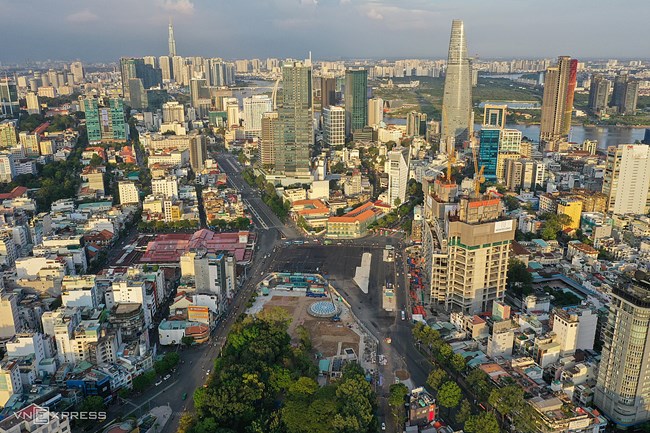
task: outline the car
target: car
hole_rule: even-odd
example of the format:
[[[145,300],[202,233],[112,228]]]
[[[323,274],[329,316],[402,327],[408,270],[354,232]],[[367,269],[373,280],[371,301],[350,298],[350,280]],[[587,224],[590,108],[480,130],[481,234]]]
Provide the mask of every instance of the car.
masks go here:
[[[209,368],[206,372],[206,376],[210,374],[210,370]]]
[[[381,430],[384,431],[386,430],[386,426],[384,422],[382,422],[381,426]]]
[[[158,385],[162,384],[162,380],[158,380],[155,384],[155,386],[160,386]]]
[[[168,374],[164,377],[164,380],[167,380],[171,378],[171,376],[172,375]]]

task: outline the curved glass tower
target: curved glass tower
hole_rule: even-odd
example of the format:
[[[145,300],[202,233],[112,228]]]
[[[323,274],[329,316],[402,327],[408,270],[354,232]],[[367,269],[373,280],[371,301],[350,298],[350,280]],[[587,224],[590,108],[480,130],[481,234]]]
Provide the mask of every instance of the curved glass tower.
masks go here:
[[[471,123],[472,105],[471,64],[467,52],[467,46],[464,33],[464,26],[462,20],[453,20],[452,25],[444,87],[442,133],[441,142],[451,141],[460,142],[467,139]]]

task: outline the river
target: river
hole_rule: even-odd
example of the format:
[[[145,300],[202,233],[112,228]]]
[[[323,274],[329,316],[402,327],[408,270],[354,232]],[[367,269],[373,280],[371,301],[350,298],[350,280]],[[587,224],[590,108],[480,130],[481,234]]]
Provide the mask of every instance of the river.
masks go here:
[[[569,138],[569,142],[581,143],[585,140],[598,140],[598,149],[605,150],[608,146],[622,144],[632,144],[639,140],[643,140],[645,132],[645,128],[620,127],[612,126],[577,126],[572,126]],[[531,125],[509,124],[506,127],[520,130],[524,136],[535,142],[539,141],[539,125]],[[406,119],[385,117],[384,122],[388,124],[403,125],[406,123]],[[481,125],[475,124],[475,130],[481,130]]]

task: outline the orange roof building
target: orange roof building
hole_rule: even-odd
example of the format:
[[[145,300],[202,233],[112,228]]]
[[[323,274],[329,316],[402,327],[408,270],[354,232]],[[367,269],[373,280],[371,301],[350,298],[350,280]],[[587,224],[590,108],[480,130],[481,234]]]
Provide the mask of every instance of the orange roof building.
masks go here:
[[[333,216],[328,218],[327,225],[327,232],[326,236],[330,238],[347,239],[363,237],[367,234],[368,226],[384,216],[384,210],[378,207],[372,202],[369,201],[342,216]]]

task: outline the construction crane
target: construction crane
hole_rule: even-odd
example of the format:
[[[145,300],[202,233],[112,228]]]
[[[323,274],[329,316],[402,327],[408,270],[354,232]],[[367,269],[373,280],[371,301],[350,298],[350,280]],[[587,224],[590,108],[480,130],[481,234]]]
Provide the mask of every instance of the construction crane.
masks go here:
[[[481,184],[485,183],[484,171],[485,167],[484,165],[479,168],[477,153],[476,147],[472,147],[472,151],[474,162],[475,175],[474,182],[475,197],[478,198],[480,197],[480,190]]]

